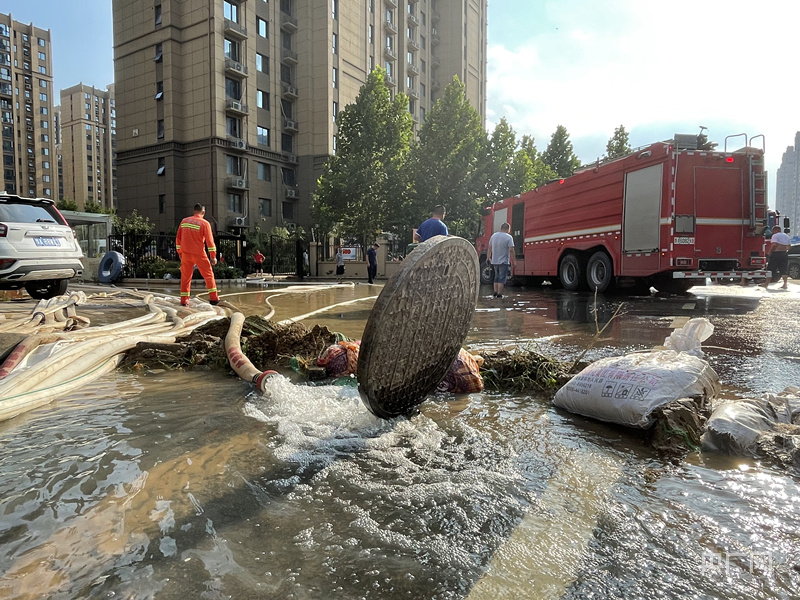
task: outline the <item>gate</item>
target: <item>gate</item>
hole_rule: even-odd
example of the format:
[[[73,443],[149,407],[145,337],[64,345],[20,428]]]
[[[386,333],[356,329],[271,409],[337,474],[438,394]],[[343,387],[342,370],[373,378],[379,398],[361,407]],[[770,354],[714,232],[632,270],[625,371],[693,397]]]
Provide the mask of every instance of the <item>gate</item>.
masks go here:
[[[270,238],[270,271],[272,275],[296,275],[298,271],[296,241],[292,239],[287,239],[272,235]]]

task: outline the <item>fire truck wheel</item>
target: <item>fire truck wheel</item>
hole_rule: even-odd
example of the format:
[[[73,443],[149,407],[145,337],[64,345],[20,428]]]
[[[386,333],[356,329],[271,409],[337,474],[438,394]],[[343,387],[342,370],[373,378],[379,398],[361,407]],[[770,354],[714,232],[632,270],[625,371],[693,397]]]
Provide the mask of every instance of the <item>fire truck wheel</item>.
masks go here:
[[[795,262],[790,262],[788,270],[788,277],[795,279],[800,279],[800,264]]]
[[[568,254],[563,257],[559,266],[559,279],[564,289],[571,291],[577,290],[584,286],[585,282],[584,274],[585,266],[576,254]]]
[[[587,281],[590,291],[604,292],[610,287],[613,280],[613,267],[611,259],[604,251],[596,251],[589,259],[587,266]]]
[[[487,261],[485,257],[482,257],[480,264],[480,284],[490,285],[494,283],[494,275],[492,265]]]
[[[674,279],[668,276],[657,277],[653,284],[653,285],[659,292],[676,295],[685,295],[691,287],[694,287],[697,282],[695,280],[687,279]]]

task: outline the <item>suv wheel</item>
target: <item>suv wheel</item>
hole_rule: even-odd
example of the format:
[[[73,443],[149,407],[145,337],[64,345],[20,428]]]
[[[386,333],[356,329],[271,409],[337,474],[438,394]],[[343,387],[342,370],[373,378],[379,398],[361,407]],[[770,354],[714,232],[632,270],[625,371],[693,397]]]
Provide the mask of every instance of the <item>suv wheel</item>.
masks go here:
[[[25,284],[25,289],[32,298],[37,299],[47,299],[64,294],[67,290],[68,284],[68,279],[55,279],[53,280],[30,281]]]

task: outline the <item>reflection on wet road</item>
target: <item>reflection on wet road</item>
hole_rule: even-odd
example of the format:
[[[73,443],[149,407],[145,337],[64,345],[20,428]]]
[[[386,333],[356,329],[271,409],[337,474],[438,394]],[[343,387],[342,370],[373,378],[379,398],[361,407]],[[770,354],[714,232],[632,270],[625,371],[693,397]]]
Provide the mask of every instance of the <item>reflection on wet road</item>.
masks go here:
[[[0,598],[334,598],[496,599],[501,598],[794,598],[800,583],[800,487],[791,476],[747,460],[696,452],[678,465],[661,461],[632,432],[554,410],[546,397],[481,394],[431,397],[414,418],[380,422],[366,411],[353,387],[284,387],[268,398],[256,396],[248,384],[223,374],[202,372],[114,373],[87,390],[0,424]],[[484,289],[467,343],[471,346],[530,343],[555,356],[572,359],[591,342],[590,359],[661,344],[672,326],[697,315],[709,318],[717,329],[707,343],[707,358],[719,373],[727,396],[753,395],[800,382],[799,349],[794,316],[800,308],[799,287],[787,293],[711,285],[685,297],[597,298],[554,290],[509,290],[508,298],[494,301]],[[246,289],[226,291],[225,297],[249,314],[267,314],[267,299],[278,321],[353,300],[310,320],[358,339],[364,325],[376,286],[358,285],[304,293]],[[623,312],[596,341],[595,319],[602,326],[623,301]]]

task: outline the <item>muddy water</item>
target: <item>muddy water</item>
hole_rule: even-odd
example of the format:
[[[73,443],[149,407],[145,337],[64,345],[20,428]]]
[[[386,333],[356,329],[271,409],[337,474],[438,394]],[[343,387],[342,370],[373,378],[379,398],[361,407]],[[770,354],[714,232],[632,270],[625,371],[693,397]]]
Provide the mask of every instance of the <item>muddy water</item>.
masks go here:
[[[255,396],[249,385],[221,374],[158,372],[139,375],[115,373],[83,391],[0,425],[0,598],[381,598],[450,599],[547,598],[794,598],[800,586],[800,490],[796,479],[756,462],[696,452],[678,465],[660,461],[630,432],[556,411],[544,397],[491,394],[431,398],[411,420],[382,421],[370,416],[351,387],[303,388],[278,381],[268,397]],[[513,291],[501,302],[482,296],[467,344],[533,344],[560,357],[577,357],[590,342],[589,358],[649,347],[662,341],[676,319],[706,315],[717,327],[707,356],[725,383],[724,396],[744,396],[800,381],[799,350],[790,315],[800,309],[800,295],[708,288],[686,298],[645,297],[631,300],[601,336],[596,337],[595,311],[601,327],[622,300],[600,297],[597,312],[590,297],[560,292]],[[309,313],[333,302],[350,302],[308,320],[359,337],[375,287],[365,285],[310,293],[262,291],[227,296],[247,312],[265,314],[268,299],[278,319]]]

